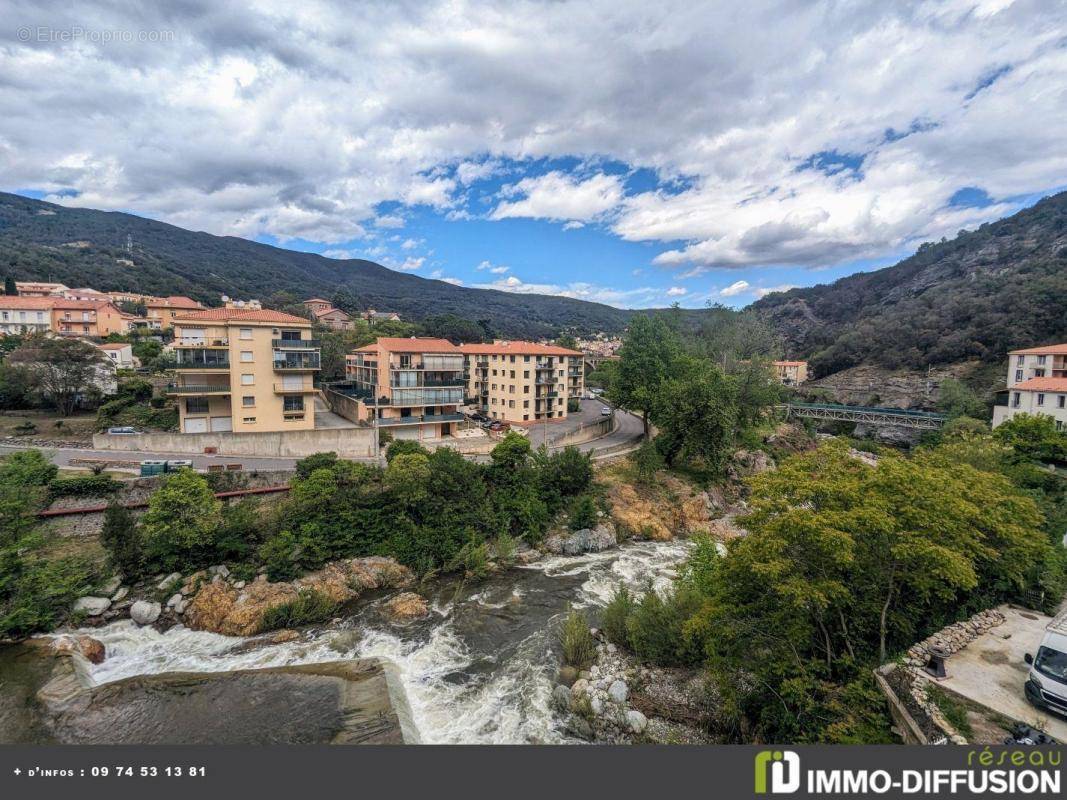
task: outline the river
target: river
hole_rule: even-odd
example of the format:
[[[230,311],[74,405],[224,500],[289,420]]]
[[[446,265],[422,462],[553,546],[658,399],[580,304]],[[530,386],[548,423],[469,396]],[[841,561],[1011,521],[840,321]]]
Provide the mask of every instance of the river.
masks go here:
[[[326,628],[308,631],[303,639],[289,643],[248,648],[248,641],[176,627],[164,634],[128,621],[84,631],[106,644],[108,659],[91,669],[94,682],[102,683],[137,675],[176,671],[215,672],[366,657],[387,658],[397,666],[420,740],[425,743],[556,743],[570,741],[549,701],[560,659],[554,625],[569,605],[587,609],[592,621],[620,584],[639,592],[650,580],[659,590],[666,588],[689,548],[687,541],[629,543],[615,550],[575,557],[553,557],[473,583],[440,581],[428,596],[433,612],[428,619],[403,628],[385,623],[380,612],[380,600],[363,604],[354,615]]]

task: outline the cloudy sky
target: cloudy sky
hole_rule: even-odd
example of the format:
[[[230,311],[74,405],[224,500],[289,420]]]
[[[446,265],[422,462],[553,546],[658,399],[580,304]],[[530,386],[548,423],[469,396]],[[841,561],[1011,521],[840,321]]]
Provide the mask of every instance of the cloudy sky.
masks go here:
[[[1000,217],[1067,185],[1067,5],[1061,0],[946,0],[942,2],[720,2],[617,0],[510,2],[228,2],[193,0],[161,4],[0,0],[0,189],[71,205],[131,211],[193,229],[246,237],[339,258],[363,257],[428,278],[515,291],[561,294],[630,307],[718,302],[741,306],[775,288],[813,284],[896,261],[926,241]]]

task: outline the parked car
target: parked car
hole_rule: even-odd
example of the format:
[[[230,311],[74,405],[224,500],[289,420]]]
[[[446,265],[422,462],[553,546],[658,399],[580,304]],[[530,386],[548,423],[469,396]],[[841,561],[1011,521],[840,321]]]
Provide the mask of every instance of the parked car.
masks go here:
[[[136,428],[129,426],[121,426],[119,427],[114,427],[108,428],[107,433],[113,435],[135,435],[141,433]]]
[[[489,430],[494,431],[500,431],[508,429],[510,427],[508,423],[499,420],[495,420],[489,425]]]
[[[600,412],[601,416],[611,416],[613,412],[611,408],[607,407],[602,407]]]

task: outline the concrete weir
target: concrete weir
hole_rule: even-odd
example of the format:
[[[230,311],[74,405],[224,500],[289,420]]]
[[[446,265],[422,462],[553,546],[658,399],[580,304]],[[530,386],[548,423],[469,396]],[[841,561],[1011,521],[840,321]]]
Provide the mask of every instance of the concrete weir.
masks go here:
[[[99,685],[93,684],[81,656],[58,658],[50,678],[35,695],[44,716],[43,726],[54,743],[73,744],[397,744],[418,743],[418,736],[395,666],[374,658],[212,673],[174,672],[137,676]]]

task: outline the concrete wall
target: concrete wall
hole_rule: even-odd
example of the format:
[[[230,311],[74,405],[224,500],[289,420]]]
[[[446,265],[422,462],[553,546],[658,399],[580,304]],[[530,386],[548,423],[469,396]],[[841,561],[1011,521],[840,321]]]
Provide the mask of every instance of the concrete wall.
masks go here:
[[[95,434],[93,438],[94,449],[133,452],[154,452],[172,454],[203,454],[206,448],[215,448],[219,455],[296,458],[301,458],[315,453],[332,451],[345,458],[372,458],[374,454],[373,430],[369,428],[338,428],[318,430],[251,433],[205,433],[201,434],[155,433],[124,435]]]
[[[323,387],[322,394],[329,409],[334,413],[350,421],[358,423],[365,421],[360,417],[359,406],[359,401],[349,396],[331,389],[327,387]]]

